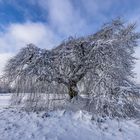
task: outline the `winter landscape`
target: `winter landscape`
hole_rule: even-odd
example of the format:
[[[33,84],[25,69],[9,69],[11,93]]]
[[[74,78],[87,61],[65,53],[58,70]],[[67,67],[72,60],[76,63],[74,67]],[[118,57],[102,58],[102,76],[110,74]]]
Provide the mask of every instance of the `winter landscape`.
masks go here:
[[[101,0],[79,0],[75,1],[67,0],[39,0],[24,2],[20,0],[7,0],[9,1],[0,0],[0,94],[0,140],[140,140],[140,62],[139,58],[140,52],[140,20],[139,16],[140,8],[139,6],[140,2],[136,0],[120,1],[113,1],[109,0],[103,5]],[[135,11],[131,11],[134,7]]]

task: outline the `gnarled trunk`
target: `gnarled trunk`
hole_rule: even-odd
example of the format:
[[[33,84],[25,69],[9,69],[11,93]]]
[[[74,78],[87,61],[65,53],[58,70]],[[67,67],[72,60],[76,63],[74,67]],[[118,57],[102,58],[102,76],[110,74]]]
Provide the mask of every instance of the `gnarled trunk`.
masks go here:
[[[71,80],[68,87],[68,92],[70,99],[71,99],[78,95],[77,84],[75,81]]]
[[[76,89],[76,87],[71,86],[67,89],[69,90],[68,93],[70,97],[70,99],[71,99],[78,95],[78,93]]]

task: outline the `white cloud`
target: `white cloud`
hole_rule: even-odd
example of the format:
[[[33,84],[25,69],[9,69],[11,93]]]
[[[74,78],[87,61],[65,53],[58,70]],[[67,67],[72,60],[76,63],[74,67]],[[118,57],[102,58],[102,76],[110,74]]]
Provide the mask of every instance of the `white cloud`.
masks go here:
[[[58,40],[57,36],[54,33],[47,25],[41,23],[37,23],[27,22],[23,24],[11,24],[10,26],[6,27],[8,29],[4,32],[1,32],[0,35],[0,42],[1,46],[0,50],[1,52],[4,51],[5,52],[9,51],[13,51],[17,50],[22,47],[29,43],[33,43],[38,46],[44,48],[49,49],[55,45]]]
[[[72,1],[68,0],[54,0],[48,1],[44,0],[40,0],[39,3],[43,9],[47,11],[48,17],[47,16],[50,26],[52,27],[59,33],[62,35],[63,35],[67,36],[80,34],[81,35],[86,32],[87,32],[88,26],[88,24],[85,19],[78,10],[73,4]]]
[[[103,1],[101,0],[81,0],[83,6],[85,11],[87,12],[86,15],[90,17],[94,17],[92,16],[96,17],[96,19],[100,17],[103,18],[104,18],[106,17],[102,15],[104,15],[104,11],[106,11],[110,8],[111,8],[112,5],[116,4],[117,1],[115,0],[111,1],[113,0],[106,0],[103,4]]]

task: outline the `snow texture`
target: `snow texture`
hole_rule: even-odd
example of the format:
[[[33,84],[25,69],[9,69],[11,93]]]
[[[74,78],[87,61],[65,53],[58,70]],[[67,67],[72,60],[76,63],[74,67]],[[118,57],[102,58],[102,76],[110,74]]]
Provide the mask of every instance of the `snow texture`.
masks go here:
[[[94,120],[91,114],[90,114],[86,112],[80,111],[75,112],[62,110],[53,111],[48,113],[43,112],[35,113],[21,111],[14,109],[1,109],[0,112],[0,140],[139,140],[140,136],[140,127],[136,124],[134,120],[119,120],[121,121],[108,119],[104,120],[100,119],[101,120]]]
[[[10,98],[10,94],[0,94],[0,140],[139,140],[140,136],[140,121],[132,120],[128,120],[104,119],[96,117],[94,117],[90,113],[83,111],[74,111],[76,112],[70,111],[60,110],[48,112],[49,113],[43,112],[34,113],[32,112],[26,112],[22,110],[12,108],[8,107],[8,103]]]
[[[6,93],[2,94],[1,92],[0,97],[0,108],[7,107],[9,104],[11,96],[11,94],[4,94]]]

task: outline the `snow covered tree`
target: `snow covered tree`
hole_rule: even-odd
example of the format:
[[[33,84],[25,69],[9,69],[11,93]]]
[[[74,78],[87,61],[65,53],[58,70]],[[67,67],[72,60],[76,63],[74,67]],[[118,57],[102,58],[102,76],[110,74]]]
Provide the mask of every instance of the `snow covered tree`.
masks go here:
[[[27,47],[22,49],[18,54],[9,61],[5,69],[5,76],[8,77],[10,82],[14,81],[16,86],[18,90],[17,92],[26,92],[37,93],[45,91],[46,87],[51,86],[55,87],[59,85],[63,86],[64,93],[68,93],[70,100],[77,96],[80,90],[79,87],[83,84],[85,89],[87,89],[85,94],[90,94],[90,101],[88,106],[92,105],[97,113],[104,113],[109,115],[111,110],[111,114],[114,110],[115,111],[114,115],[118,115],[117,113],[122,111],[118,110],[118,111],[115,110],[119,107],[117,105],[122,94],[118,95],[116,91],[119,87],[125,86],[125,87],[133,85],[132,78],[134,75],[132,70],[133,70],[135,59],[133,55],[134,53],[134,49],[138,46],[137,42],[140,37],[140,34],[135,32],[135,24],[128,24],[123,23],[120,19],[116,19],[110,23],[106,24],[96,33],[92,35],[86,37],[76,38],[70,38],[66,41],[61,44],[57,47],[51,50],[38,49],[35,45],[31,44],[27,45]],[[135,97],[139,94],[132,94],[133,97]],[[123,97],[124,101],[127,97]],[[39,84],[44,83],[46,84]]]

